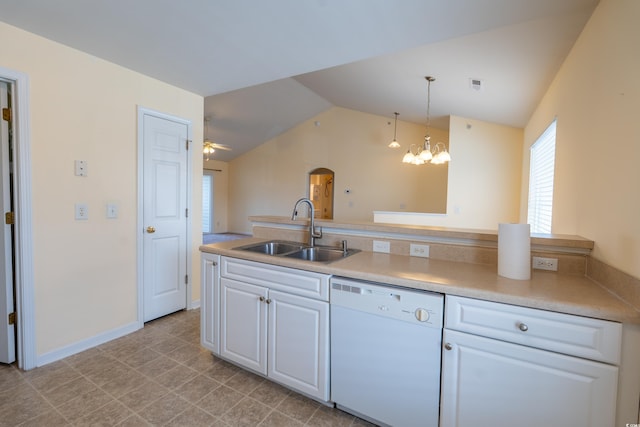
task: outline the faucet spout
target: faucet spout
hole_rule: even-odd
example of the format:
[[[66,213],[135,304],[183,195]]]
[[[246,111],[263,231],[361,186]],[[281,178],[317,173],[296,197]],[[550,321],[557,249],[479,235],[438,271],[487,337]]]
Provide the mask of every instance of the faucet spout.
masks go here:
[[[313,203],[310,199],[306,198],[301,198],[295,203],[291,219],[296,220],[297,216],[297,212],[298,206],[302,203],[306,203],[309,208],[309,243],[311,247],[315,246],[315,238],[322,238],[322,232],[321,228],[316,229],[314,221],[315,217],[315,209]]]

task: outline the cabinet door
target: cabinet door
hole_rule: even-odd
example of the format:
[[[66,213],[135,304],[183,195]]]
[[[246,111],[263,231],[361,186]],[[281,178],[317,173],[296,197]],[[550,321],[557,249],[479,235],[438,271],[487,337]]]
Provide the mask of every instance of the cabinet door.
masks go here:
[[[614,425],[618,368],[614,366],[519,345],[444,329],[444,341],[441,399],[441,427],[461,426],[505,426],[516,425],[520,427],[558,426],[603,427]]]
[[[269,291],[269,351],[268,376],[277,381],[301,392],[325,401],[329,401],[329,350],[328,346],[329,338],[329,303],[275,291]]]
[[[201,338],[201,345],[216,354],[219,354],[219,277],[219,256],[211,254],[203,253],[201,257],[201,326],[200,330]]]
[[[267,288],[227,279],[220,278],[221,315],[220,322],[220,355],[247,368],[266,375],[266,339],[267,311],[265,302],[268,294]]]

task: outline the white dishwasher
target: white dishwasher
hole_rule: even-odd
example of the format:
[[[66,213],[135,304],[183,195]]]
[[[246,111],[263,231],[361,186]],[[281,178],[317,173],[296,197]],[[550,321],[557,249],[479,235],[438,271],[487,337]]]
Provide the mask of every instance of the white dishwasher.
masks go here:
[[[404,427],[419,426],[437,426],[439,414],[441,355],[444,297],[439,294],[335,277],[331,279],[330,297],[331,331],[331,398],[338,408],[378,424]]]

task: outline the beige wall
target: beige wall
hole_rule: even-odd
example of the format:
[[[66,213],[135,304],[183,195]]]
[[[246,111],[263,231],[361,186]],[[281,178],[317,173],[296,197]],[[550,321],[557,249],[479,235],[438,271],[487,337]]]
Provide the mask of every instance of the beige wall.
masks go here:
[[[564,64],[525,129],[525,146],[522,206],[526,206],[529,162],[528,153],[530,146],[556,116],[557,119],[556,164],[552,229],[553,233],[576,234],[595,241],[594,257],[640,279],[640,144],[638,129],[638,116],[640,112],[640,56],[639,52],[640,32],[640,2],[636,0],[601,0]],[[526,219],[526,209],[520,214]]]
[[[406,224],[492,230],[496,230],[500,222],[517,222],[519,217],[521,166],[523,133],[521,129],[454,116],[450,116],[450,149],[452,160],[449,166],[449,177],[447,207],[447,215],[430,215],[384,214],[376,215],[376,221]]]
[[[375,210],[391,210],[420,211],[437,209],[444,210],[446,202],[447,166],[430,166],[418,167],[400,162],[410,143],[423,143],[425,126],[398,121],[397,139],[402,144],[401,148],[393,149],[386,147],[393,138],[393,119],[342,108],[334,107],[305,122],[230,162],[229,185],[229,225],[230,231],[252,233],[247,217],[253,215],[290,215],[296,199],[308,196],[308,173],[315,168],[324,167],[335,171],[334,192],[334,219],[371,221]],[[441,141],[448,145],[448,132],[431,128],[432,143]]]
[[[30,90],[34,270],[36,348],[38,356],[135,322],[137,310],[136,270],[137,200],[137,107],[142,106],[193,121],[194,147],[202,144],[203,102],[202,97],[7,25],[0,24],[0,66],[25,73],[29,76]],[[199,256],[197,248],[201,241],[201,209],[193,209],[192,280],[195,300],[199,299]],[[74,221],[74,204],[79,202],[88,204],[89,221]],[[74,162],[77,158],[88,161],[88,178],[74,177]],[[201,181],[193,179],[193,205],[201,207]],[[106,203],[116,203],[119,208],[118,219],[106,219]],[[201,176],[202,156],[197,149],[193,157],[194,176]]]

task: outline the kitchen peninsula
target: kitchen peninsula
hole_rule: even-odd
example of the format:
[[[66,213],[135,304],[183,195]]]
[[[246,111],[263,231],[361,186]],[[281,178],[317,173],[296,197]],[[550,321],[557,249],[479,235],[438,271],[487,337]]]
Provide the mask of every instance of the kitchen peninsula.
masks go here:
[[[336,276],[439,293],[452,298],[462,297],[462,301],[484,301],[497,307],[514,307],[518,310],[534,309],[529,313],[546,313],[577,316],[617,323],[620,328],[618,362],[609,362],[616,366],[617,390],[618,398],[616,412],[618,422],[637,422],[639,388],[638,373],[640,369],[633,353],[639,342],[640,314],[637,309],[585,275],[585,263],[594,242],[575,236],[532,236],[532,253],[559,258],[559,272],[533,271],[531,280],[520,281],[498,277],[496,265],[497,234],[490,231],[462,230],[369,223],[348,223],[320,220],[315,223],[323,228],[323,238],[318,241],[318,245],[337,246],[343,240],[347,240],[349,247],[362,250],[355,254],[331,263],[319,263],[235,250],[239,246],[275,239],[301,242],[305,240],[306,221],[295,221],[282,217],[252,217],[254,237],[238,241],[202,246],[203,257],[212,256],[324,275],[328,277]],[[430,244],[432,257],[426,258],[408,256],[410,243]],[[372,252],[373,240],[389,242],[390,253]]]

